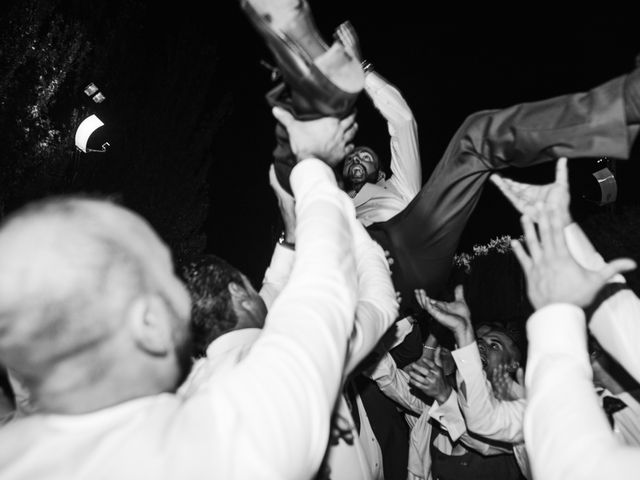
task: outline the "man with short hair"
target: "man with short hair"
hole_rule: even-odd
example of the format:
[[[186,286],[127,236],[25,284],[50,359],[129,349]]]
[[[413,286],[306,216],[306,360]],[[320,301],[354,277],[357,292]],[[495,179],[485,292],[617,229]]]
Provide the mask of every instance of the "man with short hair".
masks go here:
[[[66,479],[133,478],[241,478],[305,479],[314,476],[326,449],[331,411],[342,383],[348,340],[353,329],[357,284],[351,224],[355,219],[350,199],[337,186],[330,165],[344,156],[356,130],[352,116],[341,121],[328,118],[302,123],[275,109],[274,114],[287,125],[299,163],[291,177],[299,220],[296,261],[289,281],[268,314],[267,324],[248,356],[233,369],[212,378],[186,398],[173,394],[191,365],[189,322],[191,300],[181,281],[175,276],[169,251],[147,223],[133,212],[108,202],[73,197],[40,201],[15,213],[0,228],[0,362],[20,375],[39,407],[39,412],[0,429],[0,476],[4,479],[33,478]]]
[[[270,183],[278,199],[288,244],[277,242],[259,294],[240,271],[215,255],[206,255],[186,267],[183,275],[193,300],[192,321],[196,335],[194,344],[207,343],[206,358],[197,360],[190,376],[181,388],[181,393],[187,395],[209,377],[220,373],[236,365],[250,353],[264,326],[268,305],[272,305],[288,282],[295,262],[295,233],[296,217],[293,198],[280,186],[271,167]],[[366,233],[364,229],[354,218],[352,221],[358,282],[358,302],[356,307],[354,328],[350,339],[344,376],[349,375],[375,345],[384,332],[391,326],[397,315],[397,302],[391,281],[388,263],[383,251]],[[379,447],[357,395],[353,400],[352,411],[347,407],[346,396],[340,395],[336,407],[336,415],[353,420],[350,413],[357,409],[359,428],[348,428],[349,443],[341,438],[329,446],[324,464],[330,471],[330,479],[371,480],[383,478]]]

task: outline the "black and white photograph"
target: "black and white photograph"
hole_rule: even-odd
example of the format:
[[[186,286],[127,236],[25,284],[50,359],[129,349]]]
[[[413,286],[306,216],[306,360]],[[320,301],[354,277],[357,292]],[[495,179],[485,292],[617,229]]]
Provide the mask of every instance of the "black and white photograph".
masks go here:
[[[136,0],[6,0],[0,18],[0,480],[192,479],[251,480],[637,480],[640,466],[640,144],[640,38],[634,13],[581,8],[573,17],[537,3],[508,7],[355,0],[242,0],[163,2]]]

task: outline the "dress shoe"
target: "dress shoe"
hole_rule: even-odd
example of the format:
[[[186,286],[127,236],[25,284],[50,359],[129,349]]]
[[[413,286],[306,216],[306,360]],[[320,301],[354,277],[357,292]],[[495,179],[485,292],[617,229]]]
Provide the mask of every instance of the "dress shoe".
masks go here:
[[[329,47],[319,35],[308,4],[305,0],[241,0],[241,7],[248,17],[254,27],[263,38],[274,56],[285,83],[290,87],[293,97],[299,96],[306,100],[294,113],[299,114],[313,114],[343,117],[349,113],[364,85],[364,73],[359,62],[348,54],[338,41]]]

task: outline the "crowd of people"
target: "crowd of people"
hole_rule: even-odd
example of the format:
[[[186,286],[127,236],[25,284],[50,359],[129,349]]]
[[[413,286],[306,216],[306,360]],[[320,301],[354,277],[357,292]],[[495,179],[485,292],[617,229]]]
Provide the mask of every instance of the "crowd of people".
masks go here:
[[[634,478],[640,461],[640,299],[626,284],[623,274],[637,267],[631,258],[605,262],[571,215],[567,158],[628,158],[640,124],[640,68],[587,91],[473,114],[461,124],[429,178],[423,183],[417,123],[401,92],[363,58],[357,34],[349,21],[337,27],[333,44],[324,43],[305,0],[241,0],[241,6],[274,55],[283,80],[267,94],[276,123],[276,146],[268,177],[284,226],[259,289],[221,256],[208,253],[178,269],[168,248],[144,218],[113,201],[76,195],[52,197],[30,203],[3,219],[0,229],[0,365],[4,371],[0,388],[0,479],[196,478],[321,480],[470,479],[520,480]],[[487,181],[495,185],[520,213],[524,238],[511,244],[526,279],[528,299],[535,311],[516,331],[498,322],[477,322],[460,285],[447,292],[458,241]],[[363,91],[387,122],[390,138],[390,177],[386,179],[378,153],[366,146],[353,146],[358,128],[353,104]],[[525,166],[556,161],[556,181],[542,186],[520,183],[501,176],[500,169]]]

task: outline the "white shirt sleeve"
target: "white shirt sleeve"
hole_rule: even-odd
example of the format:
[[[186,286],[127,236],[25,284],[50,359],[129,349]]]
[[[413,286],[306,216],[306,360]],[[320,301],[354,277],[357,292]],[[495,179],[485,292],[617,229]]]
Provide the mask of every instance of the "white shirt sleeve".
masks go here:
[[[356,318],[350,341],[345,373],[350,373],[374,348],[386,331],[390,328],[397,317],[398,305],[387,259],[380,245],[371,238],[362,225],[355,218],[352,225],[354,237],[354,248],[358,278],[358,299],[356,309]]]
[[[606,351],[622,365],[636,380],[640,381],[640,325],[640,299],[630,290],[626,289],[620,291],[603,301],[593,314],[589,327],[590,331]],[[595,249],[582,230],[574,223],[565,228],[565,237],[570,251],[575,260],[584,267],[591,270],[597,270],[605,266],[605,261]],[[618,273],[610,282],[626,283],[624,277]]]
[[[197,394],[186,400],[181,412],[180,423],[211,429],[212,471],[220,478],[270,478],[289,479],[312,478],[326,451],[331,413],[342,381],[348,339],[352,331],[356,304],[356,273],[350,223],[355,214],[350,198],[337,187],[334,175],[330,168],[319,160],[309,159],[301,162],[292,170],[291,183],[296,199],[296,257],[289,281],[269,310],[264,329],[245,358],[235,367],[212,378],[211,384],[198,390]]]
[[[375,381],[382,392],[388,397],[410,412],[420,415],[429,405],[411,393],[411,387],[409,381],[409,374],[398,368],[390,353],[385,353],[374,367],[365,372],[368,377]]]
[[[617,442],[601,408],[592,383],[592,372],[587,351],[587,339],[584,312],[576,306],[564,304],[555,304],[543,308],[532,315],[527,324],[529,347],[527,370],[525,376],[528,402],[524,425],[525,439],[534,478],[549,480],[584,480],[608,478],[623,479],[637,478],[637,470],[640,463],[640,449],[624,446]]]
[[[362,225],[355,218],[350,223],[354,241],[354,253],[356,264],[358,283],[358,296],[354,328],[350,339],[345,374],[349,374],[373,349],[386,331],[390,328],[397,317],[398,305],[387,259],[382,249],[377,242],[373,241]],[[260,294],[269,309],[288,281],[295,259],[295,251],[276,244],[271,262],[265,274]]]
[[[390,166],[393,176],[386,182],[393,184],[395,188],[407,202],[411,202],[422,187],[422,174],[419,150],[417,126],[413,113],[397,88],[388,82],[381,76],[375,72],[369,72],[365,78],[365,90],[378,110],[387,121],[390,138],[391,161]]]
[[[526,403],[524,399],[512,401],[500,401],[494,397],[491,386],[482,367],[482,364],[476,341],[464,347],[451,351],[457,367],[458,391],[459,404],[466,420],[467,429],[475,434],[494,440],[512,443],[519,443],[523,441],[522,423]]]
[[[494,455],[506,453],[511,453],[511,448],[494,445],[483,440],[469,435],[464,418],[459,405],[457,392],[452,391],[448,399],[440,406],[436,400],[429,410],[429,416],[440,423],[440,424],[448,433],[450,440],[454,443],[459,441],[468,447],[484,455]]]
[[[289,278],[295,259],[295,251],[277,244],[275,245],[270,264],[265,272],[261,288],[259,293],[265,303],[268,311],[271,306],[286,284]]]

